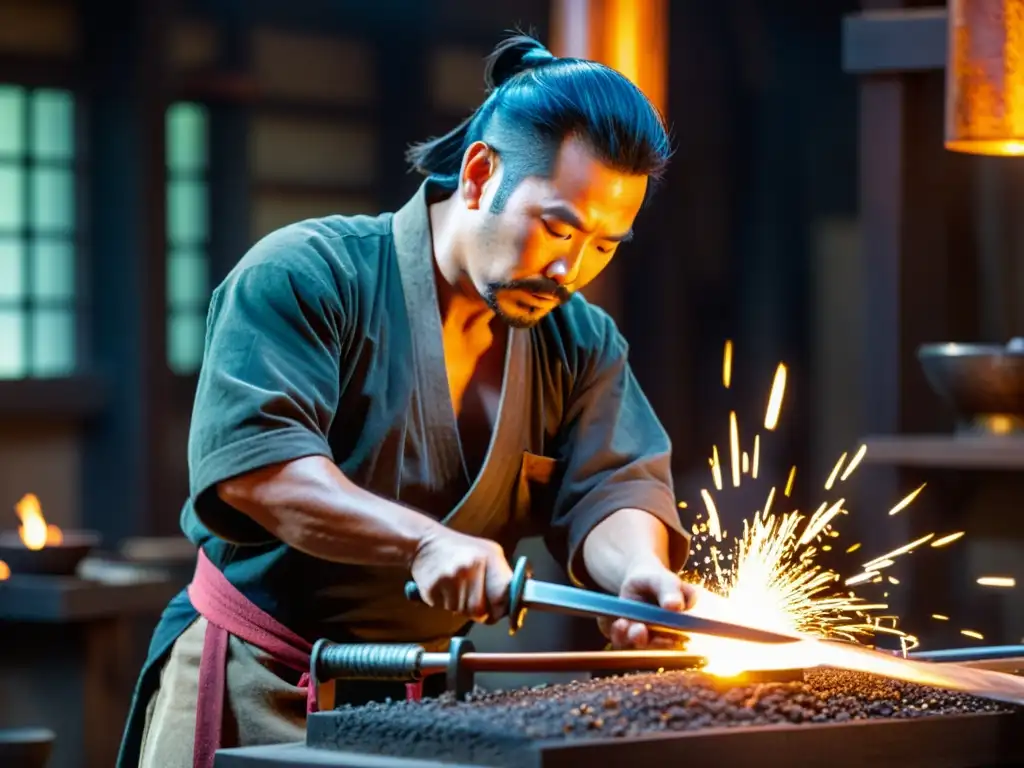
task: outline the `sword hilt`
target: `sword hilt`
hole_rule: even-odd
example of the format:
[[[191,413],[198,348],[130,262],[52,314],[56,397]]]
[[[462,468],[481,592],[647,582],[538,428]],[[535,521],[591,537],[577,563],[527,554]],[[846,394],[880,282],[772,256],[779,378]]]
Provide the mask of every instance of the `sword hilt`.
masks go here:
[[[416,644],[338,644],[320,640],[313,649],[311,661],[311,670],[319,681],[339,679],[384,680],[415,682],[423,677],[422,665],[424,648]]]
[[[518,559],[508,588],[507,611],[509,622],[509,632],[512,636],[522,627],[526,612],[526,607],[523,602],[526,584],[532,575],[527,556],[523,556]],[[418,587],[414,581],[408,581],[405,585],[404,590],[406,599],[415,602],[423,602],[422,596]]]

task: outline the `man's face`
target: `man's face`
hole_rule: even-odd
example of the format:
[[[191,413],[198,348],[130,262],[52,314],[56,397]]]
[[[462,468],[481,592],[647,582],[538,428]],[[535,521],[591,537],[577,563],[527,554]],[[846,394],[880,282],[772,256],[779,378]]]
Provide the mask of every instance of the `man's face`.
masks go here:
[[[590,282],[607,266],[620,243],[631,238],[633,223],[642,204],[647,186],[647,177],[613,171],[596,159],[581,141],[568,138],[559,151],[549,178],[527,177],[514,188],[500,214],[491,212],[491,202],[506,170],[489,150],[478,150],[482,154],[474,159],[472,150],[464,172],[466,196],[475,218],[469,236],[464,268],[476,291],[496,314],[512,327],[530,327]]]

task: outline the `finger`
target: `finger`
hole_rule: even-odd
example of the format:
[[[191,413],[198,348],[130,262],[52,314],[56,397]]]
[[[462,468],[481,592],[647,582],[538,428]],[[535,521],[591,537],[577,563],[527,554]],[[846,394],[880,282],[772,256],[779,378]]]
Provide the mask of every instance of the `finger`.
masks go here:
[[[688,583],[682,583],[682,594],[685,604],[681,610],[689,611],[696,607],[699,601],[702,590],[696,585]]]
[[[599,617],[597,620],[598,627],[605,638],[611,640],[611,634],[613,621],[607,617]]]
[[[481,623],[486,622],[489,617],[489,612],[486,589],[486,570],[479,567],[478,572],[474,574],[468,585],[467,615],[471,617],[473,621]]]
[[[613,645],[617,649],[623,649],[628,647],[628,631],[631,623],[622,619],[617,619],[612,623],[610,628],[609,637]]]
[[[649,639],[649,632],[645,625],[637,623],[631,623],[627,631],[627,641],[630,647],[638,649],[643,649],[647,647]]]
[[[686,606],[686,599],[683,592],[683,584],[679,577],[669,570],[665,570],[659,579],[657,586],[657,596],[658,604],[666,610],[678,612],[683,610]]]
[[[512,572],[504,558],[494,558],[486,565],[486,594],[488,606],[489,623],[495,623],[506,615],[508,611],[508,595]]]

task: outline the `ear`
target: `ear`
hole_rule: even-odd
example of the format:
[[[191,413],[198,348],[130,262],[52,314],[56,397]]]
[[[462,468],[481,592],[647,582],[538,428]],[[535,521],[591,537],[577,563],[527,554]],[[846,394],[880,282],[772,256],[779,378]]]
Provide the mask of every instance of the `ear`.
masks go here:
[[[461,195],[468,209],[475,210],[481,208],[481,202],[487,182],[497,175],[498,168],[497,155],[490,146],[480,141],[476,141],[467,148],[460,177]]]

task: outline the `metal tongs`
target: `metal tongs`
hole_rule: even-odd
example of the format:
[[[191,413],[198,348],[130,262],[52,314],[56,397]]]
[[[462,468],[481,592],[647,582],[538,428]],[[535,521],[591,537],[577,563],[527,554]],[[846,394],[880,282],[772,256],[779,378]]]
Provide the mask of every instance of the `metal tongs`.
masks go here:
[[[534,579],[526,556],[517,561],[509,587],[508,604],[509,632],[514,635],[522,627],[527,609],[586,617],[624,619],[641,623],[661,633],[677,635],[701,634],[759,643],[781,643],[800,642],[802,638],[702,617],[687,613],[671,611],[647,603],[613,596],[593,591],[541,581]],[[423,601],[418,588],[411,580],[405,587],[406,598],[412,601]]]

